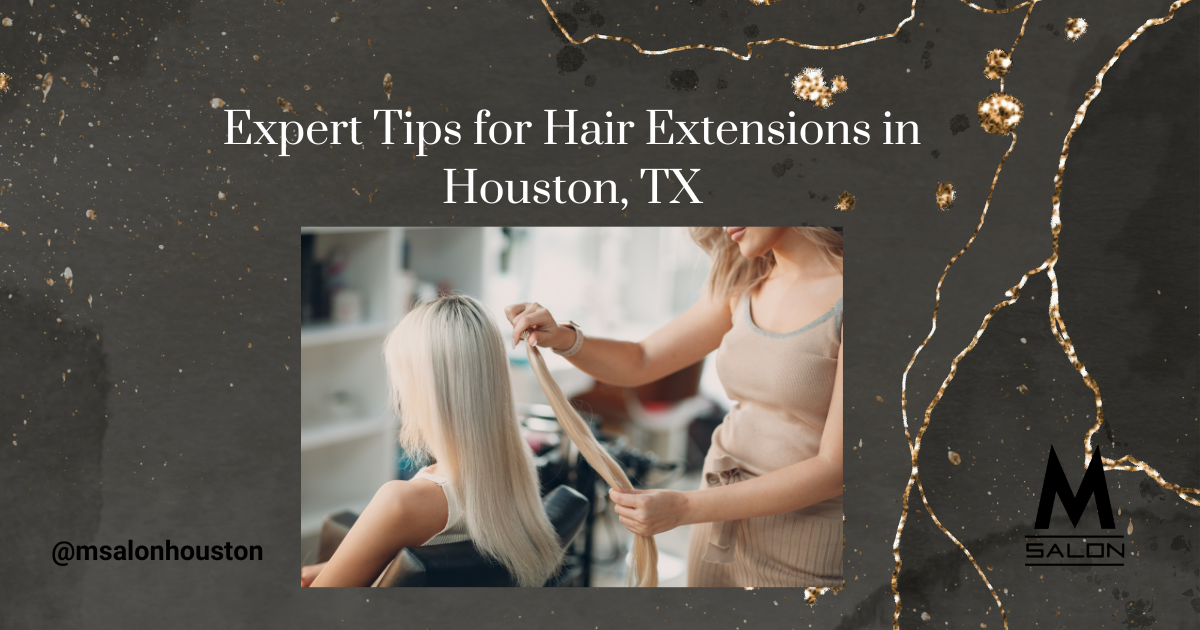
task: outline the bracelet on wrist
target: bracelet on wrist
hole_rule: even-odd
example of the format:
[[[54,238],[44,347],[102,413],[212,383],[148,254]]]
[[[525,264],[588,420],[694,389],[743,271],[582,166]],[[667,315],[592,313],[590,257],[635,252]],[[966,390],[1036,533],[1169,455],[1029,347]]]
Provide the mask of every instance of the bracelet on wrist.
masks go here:
[[[563,350],[553,349],[555,353],[566,358],[576,354],[582,346],[584,338],[582,331],[578,324],[571,322],[559,325],[565,328],[568,328],[574,331],[575,335],[574,343],[567,349]]]

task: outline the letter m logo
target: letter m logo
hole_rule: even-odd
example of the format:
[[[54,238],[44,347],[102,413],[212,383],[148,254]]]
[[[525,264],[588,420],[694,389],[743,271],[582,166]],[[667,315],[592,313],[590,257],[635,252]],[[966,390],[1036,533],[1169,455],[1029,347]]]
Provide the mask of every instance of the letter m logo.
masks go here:
[[[1034,529],[1049,529],[1056,496],[1060,499],[1073,526],[1077,525],[1090,499],[1095,496],[1101,529],[1116,529],[1114,521],[1099,448],[1091,460],[1077,492],[1073,492],[1053,447],[1051,446]]]

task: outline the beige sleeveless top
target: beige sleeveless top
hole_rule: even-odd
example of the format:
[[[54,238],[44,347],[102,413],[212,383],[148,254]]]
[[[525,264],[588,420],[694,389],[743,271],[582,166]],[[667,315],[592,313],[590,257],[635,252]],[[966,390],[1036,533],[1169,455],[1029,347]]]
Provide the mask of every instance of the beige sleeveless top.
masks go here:
[[[421,478],[429,480],[439,485],[445,494],[448,507],[448,516],[446,526],[437,534],[421,546],[437,545],[464,541],[469,539],[466,522],[463,516],[457,494],[452,483],[445,477],[428,472],[422,468],[413,478]]]
[[[716,370],[728,396],[736,403],[713,435],[713,458],[718,464],[715,473],[732,472],[743,478],[762,475],[817,455],[833,391],[841,339],[843,302],[841,297],[828,311],[800,329],[787,333],[773,333],[761,330],[754,324],[748,292],[742,296],[733,314],[733,327],[724,337],[716,354]],[[842,520],[842,496],[802,509],[797,513]]]

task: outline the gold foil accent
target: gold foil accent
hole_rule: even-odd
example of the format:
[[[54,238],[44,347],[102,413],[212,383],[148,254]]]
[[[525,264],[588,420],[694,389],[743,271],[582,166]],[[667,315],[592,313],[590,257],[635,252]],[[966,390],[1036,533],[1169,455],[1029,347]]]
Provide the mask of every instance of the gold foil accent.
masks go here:
[[[1083,36],[1086,32],[1088,24],[1084,18],[1067,18],[1064,30],[1067,40],[1072,42],[1076,41]]]
[[[614,35],[592,34],[580,40],[574,39],[561,24],[547,0],[542,0],[544,7],[564,38],[574,45],[582,45],[594,39],[623,42],[632,46],[638,53],[646,55],[659,55],[695,49],[704,49],[727,53],[736,58],[745,61],[751,59],[755,46],[764,46],[774,43],[782,43],[801,48],[817,50],[834,50],[851,47],[897,36],[904,25],[915,17],[917,0],[912,0],[909,16],[900,21],[893,32],[851,42],[833,45],[820,45],[808,44],[781,37],[755,41],[747,43],[747,53],[742,55],[726,47],[703,44],[693,44],[658,50],[647,50],[632,39]]]
[[[853,210],[856,203],[856,197],[847,191],[844,191],[839,197],[838,202],[834,209],[843,212]]]
[[[901,611],[901,600],[898,587],[898,578],[902,565],[899,547],[904,527],[908,516],[909,500],[912,489],[916,484],[924,506],[937,526],[968,558],[983,580],[1000,611],[1007,630],[1007,615],[993,587],[982,569],[969,551],[939,520],[929,503],[920,481],[918,461],[922,438],[929,425],[932,413],[955,374],[958,362],[974,347],[991,317],[1004,303],[993,308],[968,346],[952,361],[949,374],[943,382],[934,398],[926,409],[923,422],[914,440],[910,433],[907,412],[907,377],[920,352],[935,334],[942,286],[949,271],[956,261],[966,253],[982,229],[1003,166],[1015,147],[1017,137],[1014,131],[1010,146],[999,162],[977,226],[965,245],[946,265],[935,290],[935,305],[930,332],[916,349],[902,376],[902,416],[905,434],[910,449],[911,463],[910,475],[902,498],[902,512],[893,545],[894,568],[891,581],[895,607],[893,615],[893,629],[899,630],[899,618]],[[1027,275],[1020,286],[1024,285]]]
[[[848,85],[845,79],[840,75],[834,76],[829,85],[826,85],[822,68],[806,68],[795,76],[792,83],[794,93],[799,100],[810,103],[815,107],[825,109],[833,104],[833,95],[848,91]]]
[[[1087,433],[1084,441],[1085,457],[1084,465],[1089,464],[1092,456],[1091,438],[1104,423],[1103,403],[1098,385],[1076,353],[1060,311],[1057,278],[1053,270],[1059,255],[1059,235],[1062,225],[1060,212],[1062,180],[1069,154],[1069,142],[1083,121],[1090,104],[1101,91],[1104,75],[1116,63],[1123,51],[1148,28],[1164,24],[1172,19],[1177,9],[1192,0],[1175,0],[1165,16],[1148,20],[1117,48],[1113,55],[1096,76],[1096,80],[1078,109],[1065,139],[1054,181],[1053,208],[1051,223],[1053,242],[1053,253],[1045,263],[1052,290],[1050,308],[1051,328],[1071,363],[1094,394],[1096,409],[1096,422]],[[1153,468],[1129,454],[1116,460],[1102,458],[1106,470],[1142,471],[1156,481],[1160,486],[1173,492],[1190,504],[1200,506],[1200,489],[1185,487],[1167,481]]]
[[[4,73],[0,73],[0,92],[7,92],[9,88],[9,82],[11,78],[10,76]]]
[[[1009,65],[1011,63],[1011,58],[1015,53],[1015,49],[1023,37],[1030,17],[1034,8],[1039,0],[1032,0],[1029,4],[1029,8],[1022,22],[1018,35],[1013,44],[1007,56]],[[1004,92],[1004,75],[1006,72],[1000,74],[999,78],[1001,85],[1001,92]]]
[[[988,79],[1002,79],[1008,71],[1011,64],[1011,60],[1008,52],[1000,49],[991,50],[987,55],[986,64],[984,74]]]
[[[924,504],[938,527],[966,554],[981,576],[1000,609],[1006,630],[1008,626],[1006,613],[987,577],[968,551],[938,520],[930,507],[920,481],[918,461],[921,439],[930,421],[931,414],[954,376],[959,361],[974,347],[985,331],[990,320],[1000,309],[1017,301],[1021,290],[1031,276],[1045,271],[1051,281],[1050,320],[1051,328],[1075,369],[1094,394],[1097,416],[1096,421],[1085,437],[1085,467],[1090,463],[1092,452],[1091,438],[1103,424],[1103,401],[1097,384],[1075,352],[1059,307],[1059,289],[1054,267],[1059,257],[1059,238],[1061,230],[1061,190],[1071,139],[1083,121],[1088,107],[1101,90],[1104,74],[1116,63],[1122,52],[1148,28],[1164,24],[1172,19],[1176,11],[1191,0],[1175,0],[1165,16],[1148,20],[1120,45],[1099,73],[1080,106],[1065,138],[1056,176],[1052,204],[1051,226],[1053,253],[1041,265],[1025,273],[1019,282],[1005,293],[1006,299],[993,307],[984,318],[968,346],[951,361],[950,371],[925,413],[924,421],[914,441],[910,436],[907,415],[907,376],[918,355],[935,332],[942,284],[950,268],[967,250],[978,234],[986,215],[987,205],[976,229],[962,250],[951,259],[938,282],[935,294],[935,306],[931,330],[915,351],[902,377],[902,414],[906,437],[909,441],[912,467],[903,497],[902,512],[893,546],[895,565],[892,578],[892,589],[896,606],[893,617],[893,629],[899,630],[899,616],[902,609],[898,586],[898,576],[902,566],[899,545],[908,512],[909,497],[913,484],[917,485]],[[1184,487],[1168,482],[1152,467],[1129,454],[1117,460],[1101,459],[1106,470],[1141,471],[1188,503],[1200,506],[1200,489]],[[1013,132],[1013,143],[1001,161],[992,184],[993,191],[1002,166],[1017,141]]]
[[[1023,117],[1023,105],[1018,98],[1002,92],[990,94],[981,101],[978,106],[978,116],[981,126],[987,133],[997,135],[1005,135],[1012,133]]]
[[[299,116],[295,110],[291,103],[282,97],[278,97],[277,100],[277,104],[281,107],[282,111],[293,114]]]
[[[956,197],[956,193],[951,182],[938,182],[937,189],[935,197],[938,207],[944,211],[950,209],[954,204]]]
[[[704,49],[727,53],[736,58],[745,61],[750,59],[756,46],[764,46],[774,43],[783,43],[800,48],[816,50],[834,50],[847,48],[897,36],[905,24],[915,18],[917,0],[913,0],[910,6],[910,14],[898,23],[894,31],[869,38],[833,45],[820,45],[808,44],[782,37],[756,41],[747,43],[747,53],[742,55],[726,47],[703,44],[693,44],[658,50],[647,50],[633,40],[625,37],[600,34],[592,34],[580,40],[574,39],[561,24],[547,0],[542,0],[544,8],[565,39],[575,45],[582,45],[594,39],[623,42],[632,46],[638,53],[646,55],[659,55],[695,49]],[[982,13],[999,14],[1008,13],[1033,4],[1040,0],[1031,0],[1003,9],[985,9],[967,0],[960,0],[967,6]],[[769,4],[774,0],[751,0],[757,4]]]

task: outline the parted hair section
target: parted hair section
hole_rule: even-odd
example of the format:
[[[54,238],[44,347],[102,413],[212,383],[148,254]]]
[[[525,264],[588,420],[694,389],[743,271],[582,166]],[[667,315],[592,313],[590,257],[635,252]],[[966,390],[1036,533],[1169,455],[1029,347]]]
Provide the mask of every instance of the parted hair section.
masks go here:
[[[723,227],[691,227],[690,236],[710,257],[711,265],[706,287],[711,296],[724,300],[732,298],[754,287],[767,277],[776,264],[772,252],[755,258],[747,258],[741,255],[738,244],[731,239]],[[841,272],[843,268],[843,238],[841,230],[830,227],[790,227],[817,247],[826,260]]]
[[[512,396],[507,355],[500,331],[484,304],[468,296],[448,295],[414,308],[386,338],[383,348],[391,402],[401,421],[399,439],[403,448],[417,459],[431,455],[438,461],[438,473],[449,478],[457,491],[469,536],[480,552],[504,565],[520,586],[541,586],[558,570],[564,553],[557,535],[544,512],[532,451],[522,438]],[[630,482],[617,462],[608,454],[556,384],[536,347],[527,345],[531,366],[563,429],[591,466],[612,486],[630,488]],[[657,552],[652,538],[636,538],[629,581],[636,586],[657,585]]]

